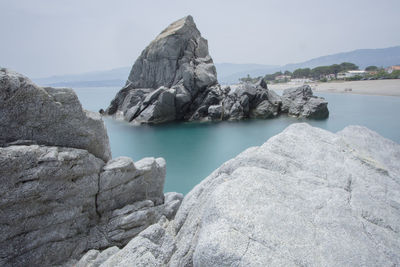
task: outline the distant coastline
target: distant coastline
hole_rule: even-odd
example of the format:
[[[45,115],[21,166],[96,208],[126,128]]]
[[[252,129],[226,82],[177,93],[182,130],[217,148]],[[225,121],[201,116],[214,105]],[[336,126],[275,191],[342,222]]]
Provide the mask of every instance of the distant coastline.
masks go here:
[[[316,93],[320,92],[327,93],[336,93],[357,94],[370,95],[393,96],[400,97],[400,79],[394,79],[392,80],[379,80],[357,81],[345,81],[323,82],[313,82],[309,83],[312,89]],[[278,91],[299,86],[301,84],[288,82],[289,83],[268,84],[268,88],[274,90]]]

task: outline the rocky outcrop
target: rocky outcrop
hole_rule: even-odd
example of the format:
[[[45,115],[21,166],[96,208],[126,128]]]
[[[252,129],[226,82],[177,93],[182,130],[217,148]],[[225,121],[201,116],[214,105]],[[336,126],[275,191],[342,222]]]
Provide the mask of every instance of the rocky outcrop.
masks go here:
[[[53,145],[84,149],[101,159],[107,162],[111,157],[108,136],[103,122],[99,114],[89,111],[83,110],[81,105],[75,93],[70,89],[56,89],[49,87],[39,87],[26,77],[18,73],[0,67],[0,144],[13,142],[19,140],[33,140],[39,144],[53,146]]]
[[[93,116],[82,108],[74,92],[68,89],[41,88],[35,85],[26,77],[5,69],[1,69],[0,84],[1,135],[0,160],[0,266],[53,266],[81,256],[90,249],[104,249],[114,246],[122,247],[143,230],[163,218],[172,219],[177,211],[183,196],[176,193],[163,194],[166,166],[163,158],[146,158],[134,163],[130,158],[120,157],[112,160],[106,131],[100,116]]]
[[[185,197],[174,220],[169,222],[163,218],[130,241],[126,247],[108,255],[107,261],[103,257],[101,266],[295,266],[396,266],[400,264],[400,193],[400,145],[384,138],[364,127],[350,126],[335,134],[304,124],[293,124],[280,134],[271,138],[263,146],[250,148],[224,164],[198,185]]]
[[[277,116],[281,111],[280,107],[282,102],[279,96],[268,88],[263,79],[256,84],[246,83],[230,87],[222,87],[218,84],[216,70],[208,51],[207,41],[200,34],[191,16],[187,16],[173,23],[157,36],[142,53],[133,66],[125,86],[118,93],[104,113],[118,119],[127,121],[133,124],[155,124],[173,121],[205,121],[238,120],[249,118],[271,118]],[[304,117],[322,117],[313,115],[321,112],[322,107],[316,107],[319,98],[314,98],[300,101],[292,100],[297,104],[308,105],[301,114]]]
[[[287,113],[291,116],[308,118],[319,119],[324,119],[329,116],[329,112],[327,107],[328,103],[326,102],[324,98],[314,96],[311,87],[308,85],[303,85],[303,86],[284,90],[282,97],[282,112]]]
[[[154,39],[136,61],[132,68],[125,87],[119,92],[106,111],[107,114],[135,123],[159,123],[182,119],[189,119],[191,114],[198,108],[194,100],[203,95],[217,85],[216,69],[208,52],[208,43],[200,34],[191,16],[188,16],[171,24]]]
[[[221,118],[228,120],[239,120],[249,118],[270,118],[275,117],[280,114],[281,101],[280,96],[273,91],[268,89],[266,83],[262,79],[255,83],[244,83],[234,86],[229,87],[225,90],[228,91],[227,95],[223,99],[221,104],[223,108],[223,112],[224,116]]]

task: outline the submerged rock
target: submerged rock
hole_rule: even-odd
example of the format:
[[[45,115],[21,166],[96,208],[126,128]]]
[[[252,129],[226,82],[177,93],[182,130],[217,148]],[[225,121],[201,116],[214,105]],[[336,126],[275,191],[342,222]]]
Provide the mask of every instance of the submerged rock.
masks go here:
[[[134,124],[155,124],[173,121],[205,121],[238,120],[249,118],[271,118],[277,116],[281,111],[281,101],[280,96],[268,89],[264,79],[256,83],[245,83],[229,87],[222,87],[218,84],[215,66],[209,54],[207,41],[202,37],[190,15],[171,24],[148,45],[134,64],[124,88],[121,89],[104,113],[117,119],[124,120]],[[305,117],[322,117],[313,115],[322,111],[321,103],[317,102],[317,98],[308,101],[296,102],[298,104],[307,105],[301,115]],[[301,106],[297,107],[303,110]]]
[[[146,158],[134,163],[130,158],[124,157],[109,160],[111,156],[107,134],[101,117],[83,110],[74,92],[69,89],[42,88],[35,85],[27,78],[17,73],[4,69],[0,69],[0,134],[1,138],[0,153],[0,266],[52,266],[65,263],[78,258],[91,249],[104,249],[114,246],[122,247],[142,231],[162,218],[172,220],[184,196],[177,193],[163,193],[166,168],[165,160],[161,158]],[[93,262],[93,266],[105,260],[115,249],[103,251]]]
[[[364,127],[350,126],[335,134],[304,124],[293,124],[281,133],[271,138],[263,146],[250,148],[224,164],[198,185],[186,196],[173,221],[161,220],[130,241],[128,245],[105,261],[102,266],[161,266],[292,266],[302,265],[311,266],[396,266],[400,264],[400,179],[400,145],[384,138]]]

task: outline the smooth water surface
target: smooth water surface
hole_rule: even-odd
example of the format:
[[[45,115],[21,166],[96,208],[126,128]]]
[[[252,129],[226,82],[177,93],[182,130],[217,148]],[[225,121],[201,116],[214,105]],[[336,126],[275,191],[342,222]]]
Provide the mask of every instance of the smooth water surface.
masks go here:
[[[178,123],[156,126],[131,126],[127,123],[105,118],[111,145],[113,157],[128,156],[136,161],[144,157],[164,157],[167,162],[167,174],[165,188],[165,192],[172,191],[181,192],[185,194],[224,162],[232,158],[249,147],[261,145],[274,135],[279,133],[292,123],[299,122],[307,122],[314,126],[336,132],[349,125],[363,125],[375,131],[388,138],[400,143],[400,97],[371,96],[346,94],[317,94],[326,98],[329,103],[330,119],[320,121],[310,120],[301,120],[285,116],[267,120],[251,120],[240,122],[201,123]],[[75,89],[84,108],[97,112],[101,108],[106,108],[119,89],[103,87],[104,88],[79,88]]]

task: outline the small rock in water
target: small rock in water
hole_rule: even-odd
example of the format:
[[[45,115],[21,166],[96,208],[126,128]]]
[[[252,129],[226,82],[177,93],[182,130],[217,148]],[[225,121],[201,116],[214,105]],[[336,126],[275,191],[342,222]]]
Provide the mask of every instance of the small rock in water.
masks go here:
[[[287,113],[292,116],[308,118],[319,119],[324,119],[329,116],[329,112],[327,107],[328,103],[324,98],[314,96],[311,87],[308,85],[303,85],[303,86],[284,90],[282,97],[282,112]]]

